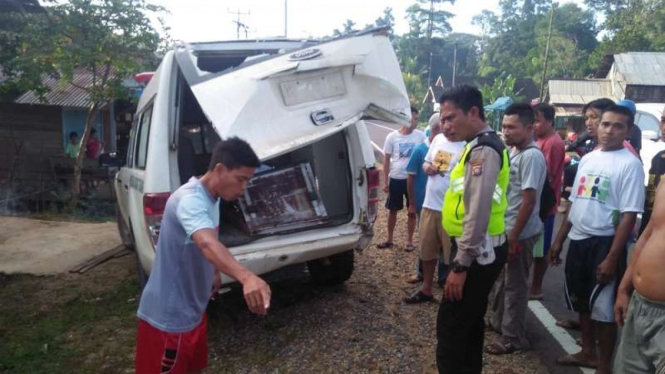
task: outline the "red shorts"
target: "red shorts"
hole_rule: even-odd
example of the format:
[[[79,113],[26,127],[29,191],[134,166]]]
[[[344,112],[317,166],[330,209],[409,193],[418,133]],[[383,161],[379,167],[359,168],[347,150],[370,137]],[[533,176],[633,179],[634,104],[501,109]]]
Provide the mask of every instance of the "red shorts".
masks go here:
[[[139,319],[136,356],[136,374],[158,374],[162,373],[183,374],[193,371],[201,371],[207,366],[208,360],[207,331],[207,318],[204,313],[202,321],[195,329],[182,333],[169,333],[157,329],[145,321]]]

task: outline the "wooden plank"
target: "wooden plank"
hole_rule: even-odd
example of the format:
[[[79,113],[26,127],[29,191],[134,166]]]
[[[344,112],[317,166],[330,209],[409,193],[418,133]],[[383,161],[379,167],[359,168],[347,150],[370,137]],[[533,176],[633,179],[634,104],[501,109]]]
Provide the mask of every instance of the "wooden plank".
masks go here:
[[[129,254],[130,252],[125,246],[121,244],[90,259],[80,264],[69,270],[70,273],[77,273],[82,274],[95,267],[113,258],[117,258],[122,257]]]

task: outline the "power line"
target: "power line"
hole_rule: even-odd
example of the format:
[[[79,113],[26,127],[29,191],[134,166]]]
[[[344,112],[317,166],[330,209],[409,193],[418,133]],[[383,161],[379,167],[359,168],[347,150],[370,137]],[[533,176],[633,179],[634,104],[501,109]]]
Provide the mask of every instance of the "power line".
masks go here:
[[[233,20],[232,23],[236,24],[237,32],[237,39],[240,39],[240,30],[242,29],[244,30],[246,39],[248,38],[248,34],[249,26],[241,21],[240,15],[251,15],[250,11],[247,11],[247,13],[240,12],[240,10],[234,11],[229,10],[231,9],[227,9],[228,13],[237,15],[236,16],[236,20]]]

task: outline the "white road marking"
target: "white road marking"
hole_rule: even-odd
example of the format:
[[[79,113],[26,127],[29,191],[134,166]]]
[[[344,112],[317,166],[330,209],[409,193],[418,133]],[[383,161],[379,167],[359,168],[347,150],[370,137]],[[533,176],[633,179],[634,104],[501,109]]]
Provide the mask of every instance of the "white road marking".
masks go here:
[[[540,321],[548,331],[568,354],[573,354],[579,352],[580,348],[573,337],[564,329],[556,325],[556,320],[540,301],[531,300],[528,304],[529,308]],[[585,374],[594,374],[595,370],[587,368],[578,368]]]
[[[373,141],[371,141],[372,146],[379,152],[383,155],[385,155],[381,147],[380,147]]]
[[[377,124],[378,123],[370,122],[368,120],[368,123],[374,126],[387,130],[391,132],[395,131],[396,129],[381,125]]]

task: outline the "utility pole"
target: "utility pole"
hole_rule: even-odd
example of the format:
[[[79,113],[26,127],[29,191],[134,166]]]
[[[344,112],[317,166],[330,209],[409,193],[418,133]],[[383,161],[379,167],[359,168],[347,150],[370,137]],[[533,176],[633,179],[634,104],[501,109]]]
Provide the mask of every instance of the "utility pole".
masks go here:
[[[432,62],[433,54],[430,47],[430,54],[428,72],[427,87],[429,88],[431,85],[431,78]]]
[[[246,24],[242,23],[240,17],[242,15],[250,15],[250,14],[249,10],[247,13],[240,12],[240,10],[235,11],[235,12],[228,9],[227,8],[228,13],[237,15],[236,16],[236,20],[232,21],[237,27],[237,38],[239,41],[240,37],[240,31],[241,27],[245,32],[246,38],[247,39],[248,32],[248,28],[249,28]]]
[[[430,9],[428,17],[428,25],[427,34],[428,46],[430,54],[427,85],[428,89],[431,85],[431,72],[432,66],[433,48],[432,44],[433,24],[434,0],[430,0]]]
[[[288,12],[288,0],[284,0],[284,37],[287,38],[287,30]]]
[[[548,64],[549,52],[552,30],[554,15],[556,7],[556,3],[554,3],[551,10],[547,42],[546,44],[545,57],[544,65],[541,82],[540,89],[540,97],[539,99],[542,104],[544,98],[544,89],[545,85],[546,75]]]
[[[452,84],[453,88],[455,85],[456,75],[457,57],[457,43],[455,43],[454,46],[454,56],[453,67]]]

